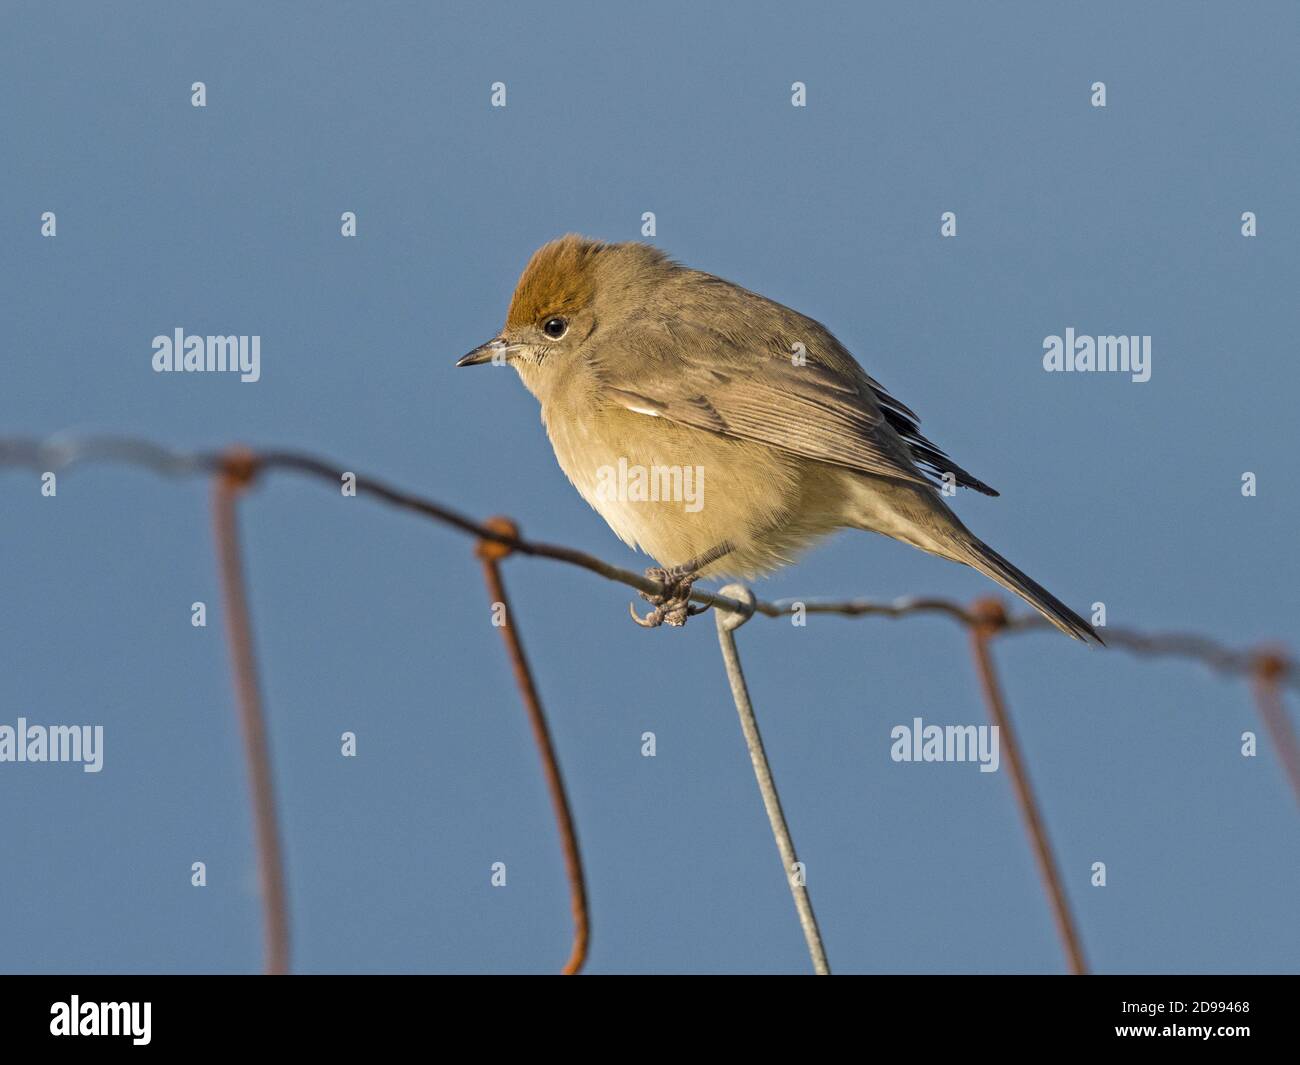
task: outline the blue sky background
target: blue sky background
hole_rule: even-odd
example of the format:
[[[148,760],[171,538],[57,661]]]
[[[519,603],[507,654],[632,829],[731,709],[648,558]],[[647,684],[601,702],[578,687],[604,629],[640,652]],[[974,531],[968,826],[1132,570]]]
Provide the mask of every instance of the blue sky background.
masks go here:
[[[452,370],[455,358],[499,329],[517,275],[534,247],[566,231],[635,240],[643,211],[657,212],[657,243],[675,255],[824,321],[956,459],[1003,494],[956,500],[968,525],[1077,609],[1104,600],[1111,625],[1198,630],[1238,645],[1297,638],[1296,370],[1300,8],[1293,4],[626,4],[4,4],[0,9],[0,432],[126,431],[188,449],[236,441],[313,450],[483,516],[508,511],[527,533],[642,568],[562,478],[530,397],[511,373]],[[286,847],[298,971],[554,972],[567,955],[570,927],[560,852],[537,761],[467,540],[321,484],[276,475],[247,500],[242,519]],[[0,970],[255,972],[262,957],[251,831],[203,484],[103,466],[68,473],[48,500],[31,471],[0,470],[0,722],[103,723],[106,768],[1,764]],[[946,621],[813,618],[806,628],[758,618],[739,637],[765,736],[834,968],[847,972],[1059,972],[1064,965],[1005,772],[890,762],[889,731],[898,722],[984,722],[963,633]],[[1138,660],[1041,632],[998,645],[1004,683],[1090,960],[1097,971],[1295,971],[1300,953],[1296,809],[1243,684],[1186,663]],[[594,925],[590,972],[803,972],[808,962],[726,688],[712,619],[647,633],[626,620],[627,590],[545,561],[511,560],[506,574],[563,760],[585,852]],[[877,537],[844,533],[757,589],[762,596],[987,594],[979,575]],[[174,329],[262,336],[262,381],[152,373],[150,340]],[[1043,373],[1042,340],[1066,329],[1153,336],[1152,380]],[[1242,731],[1261,732],[1260,757],[1240,756]],[[209,627],[190,627],[192,601],[210,603]],[[358,733],[359,757],[339,757],[341,731]],[[958,237],[938,237],[944,210],[958,213]],[[488,106],[495,80],[508,82],[508,108]],[[190,887],[192,861],[207,862],[209,887]],[[1107,862],[1109,886],[1088,886],[1093,861]],[[1108,108],[1088,105],[1093,81],[1107,82]],[[359,236],[339,236],[344,210],[358,212]],[[508,863],[508,887],[488,885],[493,861]],[[794,80],[808,83],[808,107],[789,106]],[[207,109],[190,107],[193,81],[207,82]],[[1245,210],[1258,213],[1259,237],[1239,235]],[[658,757],[640,757],[645,730],[658,734]],[[45,210],[57,212],[57,238],[38,232]],[[1245,470],[1258,474],[1258,497],[1240,495]]]

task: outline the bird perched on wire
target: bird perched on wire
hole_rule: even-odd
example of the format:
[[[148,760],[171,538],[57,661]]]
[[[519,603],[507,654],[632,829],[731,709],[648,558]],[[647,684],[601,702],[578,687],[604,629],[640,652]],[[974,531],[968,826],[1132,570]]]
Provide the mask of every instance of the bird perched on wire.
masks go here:
[[[868,375],[825,327],[800,313],[715,276],[684,267],[653,246],[640,243],[607,243],[570,235],[542,246],[532,257],[517,284],[502,333],[458,360],[457,366],[509,364],[537,399],[557,461],[579,492],[625,542],[646,552],[660,564],[645,573],[665,587],[664,595],[641,593],[654,607],[640,623],[680,625],[695,611],[689,604],[691,584],[699,576],[753,577],[791,562],[800,550],[841,527],[878,532],[941,557],[971,566],[1024,599],[1063,632],[1078,639],[1101,642],[1087,622],[971,533],[948,507],[939,488],[945,484],[997,495],[920,433],[917,416]]]

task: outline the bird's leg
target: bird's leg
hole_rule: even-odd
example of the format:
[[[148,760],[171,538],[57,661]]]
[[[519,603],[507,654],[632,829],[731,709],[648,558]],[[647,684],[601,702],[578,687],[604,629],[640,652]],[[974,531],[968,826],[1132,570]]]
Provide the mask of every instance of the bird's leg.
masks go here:
[[[652,609],[643,617],[637,614],[634,604],[628,604],[633,621],[643,627],[657,627],[662,624],[678,627],[683,626],[688,618],[707,611],[707,606],[694,607],[690,602],[691,589],[701,570],[731,552],[734,546],[729,542],[724,542],[686,562],[670,568],[654,567],[645,570],[645,577],[665,585],[664,593],[638,592],[640,596],[652,605]]]

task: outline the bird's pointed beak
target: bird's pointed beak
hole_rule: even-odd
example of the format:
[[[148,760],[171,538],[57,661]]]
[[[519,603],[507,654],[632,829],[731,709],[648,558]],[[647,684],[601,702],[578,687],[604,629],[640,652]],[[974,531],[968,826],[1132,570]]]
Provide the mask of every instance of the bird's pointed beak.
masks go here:
[[[474,349],[462,357],[455,363],[456,367],[472,366],[495,361],[504,362],[508,348],[505,338],[499,336]]]

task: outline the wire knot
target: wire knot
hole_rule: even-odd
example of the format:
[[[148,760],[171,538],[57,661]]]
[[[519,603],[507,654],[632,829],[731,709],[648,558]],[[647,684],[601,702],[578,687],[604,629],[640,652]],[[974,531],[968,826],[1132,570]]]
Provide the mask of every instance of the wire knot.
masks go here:
[[[485,561],[499,561],[508,557],[514,552],[513,544],[480,537],[475,549],[477,557]],[[504,516],[494,516],[484,521],[484,526],[494,532],[515,541],[520,538],[519,528],[513,520]]]
[[[990,633],[1003,629],[1007,626],[1008,618],[1005,608],[1001,600],[996,597],[986,597],[973,602],[971,609],[971,614],[976,627]]]
[[[719,594],[738,601],[746,608],[744,612],[737,612],[719,609],[717,618],[718,624],[724,631],[732,631],[747,622],[754,614],[756,603],[755,595],[749,587],[743,584],[737,583],[727,585],[720,590]]]
[[[1254,673],[1263,680],[1274,681],[1286,674],[1290,665],[1287,659],[1281,652],[1271,649],[1265,649],[1256,653],[1253,660]]]
[[[250,486],[261,468],[261,459],[253,450],[241,445],[235,445],[225,451],[220,458],[219,471],[230,487],[240,489]]]

